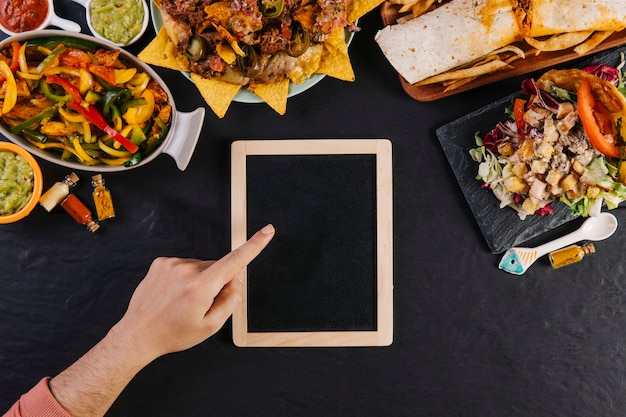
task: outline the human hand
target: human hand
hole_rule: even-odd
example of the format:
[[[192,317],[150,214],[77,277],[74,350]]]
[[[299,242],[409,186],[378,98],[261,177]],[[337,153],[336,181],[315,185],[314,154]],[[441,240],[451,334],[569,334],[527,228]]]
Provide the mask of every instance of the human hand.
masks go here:
[[[140,355],[146,363],[164,354],[184,350],[198,344],[214,334],[219,330],[241,301],[243,288],[243,269],[263,250],[273,237],[275,232],[273,226],[268,225],[256,233],[250,240],[217,261],[205,261],[194,259],[168,258],[158,258],[154,260],[144,280],[139,284],[132,297],[126,314],[112,330],[110,336],[115,336],[118,342],[127,344],[128,351]]]

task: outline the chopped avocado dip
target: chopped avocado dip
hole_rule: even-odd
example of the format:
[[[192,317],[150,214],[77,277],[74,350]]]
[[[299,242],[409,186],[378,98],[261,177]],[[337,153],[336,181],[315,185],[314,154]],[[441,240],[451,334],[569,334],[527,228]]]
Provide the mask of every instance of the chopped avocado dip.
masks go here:
[[[93,0],[90,5],[90,9],[91,17],[90,22],[92,27],[97,33],[113,42],[124,45],[131,41],[135,36],[139,34],[142,28],[144,17],[144,13],[143,0]]]
[[[27,204],[32,195],[34,174],[32,168],[24,158],[11,152],[3,151],[0,154],[0,215],[5,215],[13,213],[19,210]]]

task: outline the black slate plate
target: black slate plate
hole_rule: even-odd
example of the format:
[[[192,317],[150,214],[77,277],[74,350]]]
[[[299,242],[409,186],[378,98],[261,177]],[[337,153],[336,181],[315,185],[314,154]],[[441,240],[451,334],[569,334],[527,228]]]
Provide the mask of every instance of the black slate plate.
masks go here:
[[[513,246],[518,246],[527,241],[574,219],[568,207],[561,203],[553,203],[554,213],[549,216],[528,216],[523,222],[514,210],[509,208],[499,209],[499,202],[489,189],[481,188],[482,182],[475,179],[479,165],[470,157],[468,150],[475,147],[474,134],[478,131],[483,135],[494,127],[498,122],[506,120],[504,109],[519,92],[506,97],[439,128],[436,133],[452,169],[489,248],[495,254],[501,253]],[[602,63],[610,65],[618,65],[620,61],[620,53],[625,53],[624,47],[595,55],[589,59],[568,66],[568,68],[585,66],[596,63]]]

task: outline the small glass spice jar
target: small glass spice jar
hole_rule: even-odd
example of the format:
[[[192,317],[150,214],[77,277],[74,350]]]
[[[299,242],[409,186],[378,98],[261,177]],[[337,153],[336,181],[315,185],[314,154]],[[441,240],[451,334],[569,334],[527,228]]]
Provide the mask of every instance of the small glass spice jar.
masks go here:
[[[75,221],[86,226],[90,232],[94,232],[99,229],[100,225],[93,219],[90,211],[74,194],[70,194],[61,202],[61,206],[73,217]]]
[[[548,256],[552,267],[556,269],[559,268],[576,263],[582,260],[584,256],[595,253],[595,246],[590,242],[581,246],[577,245],[573,245],[551,252]]]
[[[63,181],[57,182],[40,197],[39,203],[49,212],[65,198],[69,193],[71,188],[73,188],[79,180],[79,177],[73,172],[66,176]]]
[[[114,217],[115,217],[115,212],[110,191],[105,186],[105,182],[100,173],[96,175],[92,176],[92,184],[94,187],[93,193],[92,193],[96,210],[97,216],[100,221]]]

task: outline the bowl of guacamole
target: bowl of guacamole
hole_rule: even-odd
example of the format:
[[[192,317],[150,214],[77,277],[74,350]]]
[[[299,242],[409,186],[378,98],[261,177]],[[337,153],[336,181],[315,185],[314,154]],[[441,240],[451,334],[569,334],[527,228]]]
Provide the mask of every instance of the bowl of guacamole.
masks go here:
[[[8,142],[0,141],[0,224],[13,223],[25,217],[32,211],[41,195],[43,183],[41,169],[32,155],[18,145]]]

